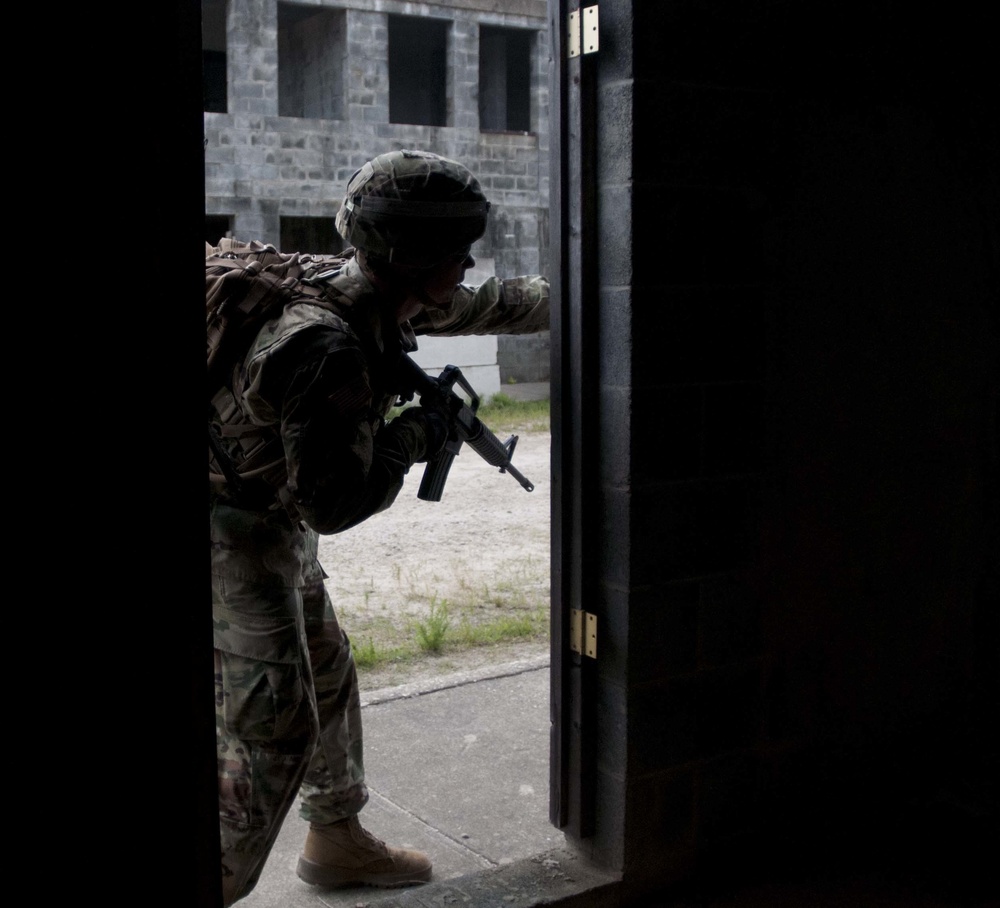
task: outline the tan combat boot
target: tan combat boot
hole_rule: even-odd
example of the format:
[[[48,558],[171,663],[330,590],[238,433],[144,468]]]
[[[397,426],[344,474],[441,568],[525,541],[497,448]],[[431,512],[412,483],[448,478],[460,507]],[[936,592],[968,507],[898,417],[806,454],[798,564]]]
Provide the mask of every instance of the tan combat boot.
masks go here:
[[[417,851],[391,847],[365,830],[355,816],[329,825],[311,825],[297,867],[297,875],[305,882],[316,886],[333,887],[352,885],[368,885],[386,888],[405,886],[430,881],[432,864],[426,855]]]

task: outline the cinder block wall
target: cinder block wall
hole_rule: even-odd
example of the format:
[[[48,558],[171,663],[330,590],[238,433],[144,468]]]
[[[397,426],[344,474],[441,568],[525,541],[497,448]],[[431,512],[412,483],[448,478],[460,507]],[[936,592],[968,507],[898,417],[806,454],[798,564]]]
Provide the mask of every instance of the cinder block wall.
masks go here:
[[[640,891],[708,868],[727,869],[874,842],[882,850],[912,846],[905,821],[933,802],[962,803],[968,815],[996,808],[988,736],[996,677],[996,637],[997,163],[995,109],[987,104],[983,22],[966,27],[963,4],[948,9],[950,39],[890,2],[850,9],[798,4],[635,4],[601,5],[598,179],[600,234],[601,506],[590,513],[601,524],[602,582],[586,609],[597,611],[601,635],[596,836],[581,844]]]
[[[279,243],[281,216],[335,217],[351,174],[373,155],[399,148],[423,148],[462,161],[477,175],[493,205],[487,235],[477,244],[476,253],[495,261],[497,275],[548,273],[548,183],[549,173],[548,48],[545,0],[515,0],[502,4],[477,0],[444,0],[430,4],[383,0],[360,9],[350,2],[325,1],[308,7],[343,12],[344,70],[339,84],[343,93],[340,118],[279,116],[278,0],[230,0],[226,20],[229,94],[227,113],[205,113],[206,214],[231,217],[234,235]],[[448,49],[448,125],[440,127],[389,123],[388,15],[429,16],[451,21]],[[530,133],[480,131],[479,118],[479,27],[485,25],[536,30],[531,68],[532,100]],[[535,353],[540,339],[506,339],[503,346],[514,359],[529,357],[534,374],[512,376],[524,380],[547,380],[548,348]],[[315,73],[315,81],[338,82],[332,74]]]

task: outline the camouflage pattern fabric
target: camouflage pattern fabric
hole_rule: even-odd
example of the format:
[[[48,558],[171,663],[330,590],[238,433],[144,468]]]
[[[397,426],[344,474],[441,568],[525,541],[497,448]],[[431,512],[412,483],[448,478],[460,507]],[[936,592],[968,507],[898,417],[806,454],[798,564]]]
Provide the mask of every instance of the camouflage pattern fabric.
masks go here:
[[[404,339],[398,325],[382,323],[377,297],[353,259],[326,283],[325,296],[338,303],[345,316],[308,301],[296,302],[262,326],[243,363],[233,387],[223,389],[212,399],[210,415],[230,459],[242,474],[258,460],[270,465],[275,448],[283,453],[283,462],[269,467],[263,477],[244,484],[250,507],[266,507],[261,495],[268,495],[272,507],[283,507],[321,533],[338,532],[389,506],[400,490],[407,469],[424,452],[424,436],[403,419],[382,424],[397,396],[391,385]],[[236,502],[226,485],[212,492],[214,496]]]
[[[477,287],[459,284],[448,309],[428,308],[411,320],[410,325],[416,335],[428,334],[442,336],[537,333],[549,329],[549,281],[540,275],[527,275],[509,279],[490,278]]]
[[[215,650],[217,743],[224,906],[252,891],[284,820],[301,788],[301,814],[308,822],[325,823],[355,815],[366,803],[360,700],[350,641],[338,623],[317,557],[318,532],[336,532],[391,504],[425,443],[398,419],[382,423],[395,397],[389,364],[412,340],[411,327],[382,324],[374,291],[351,260],[331,281],[331,289],[346,292],[355,310],[349,326],[328,310],[302,303],[263,328],[241,371],[241,382],[223,408],[215,407],[216,421],[231,427],[244,422],[279,439],[286,453],[287,490],[294,500],[291,512],[273,495],[267,506],[245,507],[213,484],[210,502],[212,592]],[[490,324],[490,333],[503,333],[497,321],[547,329],[547,285],[537,277],[511,282],[491,282],[487,289],[460,288],[448,312],[415,327],[423,333],[474,333]]]
[[[485,233],[490,205],[474,175],[461,163],[425,151],[401,150],[383,154],[369,161],[352,176],[335,222],[339,233],[348,243],[372,256],[397,264],[428,267],[461,250],[466,250]]]
[[[324,584],[325,574],[316,556],[318,536],[307,529],[302,535],[303,587],[297,588],[215,577],[213,586],[220,805],[224,882],[234,893],[249,891],[255,884],[274,839],[305,777],[303,817],[310,822],[327,823],[357,814],[369,799],[364,779],[362,730],[357,678],[349,641],[337,620]]]
[[[219,799],[224,903],[228,905],[254,887],[283,820],[294,800],[312,753],[319,723],[306,644],[301,591],[297,588],[213,574],[213,609],[215,648],[217,745],[219,769]]]
[[[224,904],[230,904],[253,889],[276,836],[308,772],[309,807],[303,813],[320,823],[356,814],[367,801],[356,672],[348,640],[339,625],[324,587],[315,531],[291,516],[273,495],[270,507],[254,510],[238,506],[222,488],[212,495],[210,528],[216,672],[216,707]],[[353,488],[345,499],[331,489],[329,511],[346,507],[345,521],[358,521],[369,511],[389,506],[401,486],[406,470],[422,449],[421,440],[398,433],[404,442],[389,448],[385,468],[373,469],[378,453],[375,435],[392,438],[378,418],[392,403],[385,363],[377,352],[401,341],[398,325],[383,326],[373,314],[361,337],[330,311],[303,304],[263,327],[225,408],[214,407],[219,424],[253,423],[259,432],[279,438],[283,419],[297,433],[286,470],[305,485],[325,479],[302,476],[305,468],[321,471],[296,456],[312,432],[340,439],[339,458],[327,463],[327,469],[339,469]],[[364,380],[365,393],[338,408],[336,400],[322,414],[303,412],[300,423],[288,416],[288,389],[305,376],[309,385],[340,387],[344,375],[325,376],[333,351],[346,353]],[[375,311],[373,294],[352,269],[341,281],[351,288],[360,312]],[[353,491],[370,471],[375,473],[367,496],[359,502]]]
[[[303,819],[311,823],[326,824],[357,814],[368,801],[364,772],[361,712],[356,669],[348,636],[340,627],[323,581],[325,574],[316,560],[315,571],[302,590],[306,629],[311,663],[313,667],[315,694],[320,720],[319,738],[300,790],[302,798],[300,812]]]

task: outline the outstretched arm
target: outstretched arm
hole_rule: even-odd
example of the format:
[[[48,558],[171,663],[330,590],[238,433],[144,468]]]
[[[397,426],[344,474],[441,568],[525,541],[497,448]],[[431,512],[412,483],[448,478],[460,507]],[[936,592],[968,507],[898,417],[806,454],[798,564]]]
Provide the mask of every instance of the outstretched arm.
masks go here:
[[[492,277],[477,287],[459,285],[448,308],[426,309],[410,321],[415,334],[451,336],[460,335],[522,334],[535,333],[549,329],[549,282],[544,276],[529,275],[506,279]]]

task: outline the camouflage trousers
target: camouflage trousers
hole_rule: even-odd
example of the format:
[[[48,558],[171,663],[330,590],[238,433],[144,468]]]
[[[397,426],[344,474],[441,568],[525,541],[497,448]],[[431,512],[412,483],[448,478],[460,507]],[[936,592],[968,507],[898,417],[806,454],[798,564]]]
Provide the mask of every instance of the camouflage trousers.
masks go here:
[[[304,586],[298,587],[213,574],[217,739],[223,894],[223,905],[231,904],[253,890],[284,820],[298,793],[302,794],[301,816],[309,822],[326,823],[358,813],[369,797],[364,780],[362,732],[357,678],[349,640],[339,625],[323,581],[325,575],[315,556],[317,538],[310,532],[311,561],[304,559]]]

